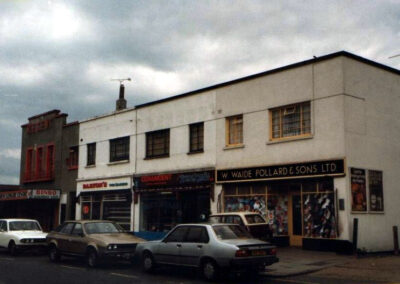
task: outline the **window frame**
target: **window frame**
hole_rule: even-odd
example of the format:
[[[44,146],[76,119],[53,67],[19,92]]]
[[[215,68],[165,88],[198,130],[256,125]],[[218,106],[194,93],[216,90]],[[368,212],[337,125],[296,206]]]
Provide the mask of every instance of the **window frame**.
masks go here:
[[[306,101],[287,105],[281,106],[269,109],[269,126],[270,130],[269,137],[269,141],[282,141],[286,140],[299,139],[312,136],[312,106],[311,101]],[[296,108],[300,108],[300,119],[298,122],[299,124],[300,134],[290,135],[285,136],[284,131],[284,126],[283,119],[285,115],[291,115],[296,113]],[[279,127],[279,137],[274,137],[274,112],[279,110],[279,123],[277,124]],[[309,118],[309,125],[304,126],[304,122],[307,120],[304,120],[304,106],[308,106],[309,110],[308,114]],[[306,129],[309,129],[309,132],[306,132]]]
[[[145,159],[161,158],[165,157],[169,157],[170,151],[170,130],[168,127],[167,129],[163,129],[149,132],[146,132],[145,139],[146,139],[145,144],[146,149],[145,150]],[[156,144],[154,139],[163,139],[162,143],[158,143],[163,146],[159,149],[158,148],[154,149],[155,144]],[[155,150],[159,150],[163,150],[163,152],[159,154],[154,154]],[[155,137],[156,135],[160,135],[159,137]],[[162,137],[161,136],[161,135],[166,135]]]
[[[96,147],[96,142],[92,142],[94,143],[88,143],[87,146],[87,156],[86,165],[88,166],[92,166],[96,165],[96,151],[97,145]]]
[[[227,147],[231,147],[242,146],[244,143],[244,137],[243,133],[244,119],[243,114],[239,114],[239,115],[230,116],[225,118],[225,146]],[[234,121],[235,120],[240,120],[241,127],[240,131],[237,129],[234,130],[237,132],[235,136],[239,136],[238,140],[240,141],[231,141],[231,134],[234,129],[232,128],[233,124],[236,124],[236,128],[239,123]]]
[[[110,163],[114,162],[125,161],[129,161],[130,155],[130,136],[126,136],[124,137],[120,137],[112,139],[109,140],[109,148],[110,152],[109,157],[109,161]],[[117,155],[117,147],[120,147],[118,146],[124,147],[123,151],[122,152],[124,153]]]
[[[197,122],[199,123],[194,123],[189,125],[189,153],[199,153],[204,152],[204,122]],[[194,134],[198,135],[197,136],[197,141],[192,141],[196,138],[194,138]]]

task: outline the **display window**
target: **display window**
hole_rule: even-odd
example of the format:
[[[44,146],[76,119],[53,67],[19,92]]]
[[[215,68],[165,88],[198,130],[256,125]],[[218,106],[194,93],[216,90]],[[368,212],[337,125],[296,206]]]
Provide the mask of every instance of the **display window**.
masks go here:
[[[166,192],[155,192],[141,193],[140,220],[140,231],[157,232],[167,232],[173,228],[178,224],[185,223],[194,223],[202,221],[202,217],[207,216],[210,211],[210,193],[209,189],[202,189],[202,190]]]
[[[243,211],[257,212],[263,215],[269,224],[274,236],[276,237],[289,235],[289,222],[288,217],[289,207],[289,199],[292,195],[292,226],[292,232],[303,237],[324,238],[337,238],[337,223],[335,211],[335,198],[333,182],[332,178],[318,180],[284,181],[254,184],[239,183],[235,184],[225,184],[223,190],[224,212],[239,212]]]
[[[131,202],[129,196],[131,194],[123,193],[117,193],[113,194],[92,194],[94,195],[81,196],[81,218],[84,220],[108,220],[113,221],[117,223],[126,230],[130,230],[131,208]]]

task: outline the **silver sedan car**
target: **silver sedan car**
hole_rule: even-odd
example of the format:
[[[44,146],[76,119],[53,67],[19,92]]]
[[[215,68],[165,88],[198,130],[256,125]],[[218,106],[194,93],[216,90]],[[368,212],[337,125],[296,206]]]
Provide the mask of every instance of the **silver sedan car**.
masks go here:
[[[264,269],[268,265],[278,262],[276,255],[276,247],[268,243],[254,238],[244,229],[238,225],[230,224],[183,224],[177,226],[173,229],[161,240],[138,244],[136,251],[141,258],[144,271],[151,272],[156,266],[161,264],[187,266],[198,268],[206,280],[215,280],[221,270],[227,269],[238,272],[249,271],[257,272]]]

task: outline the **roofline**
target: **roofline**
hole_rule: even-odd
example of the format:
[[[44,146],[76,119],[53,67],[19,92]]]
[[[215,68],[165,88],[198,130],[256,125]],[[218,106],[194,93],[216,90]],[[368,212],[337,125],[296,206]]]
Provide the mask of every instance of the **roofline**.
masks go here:
[[[60,110],[56,109],[55,109],[39,114],[33,116],[28,118],[28,120],[34,119],[39,117],[42,116],[47,115],[53,113],[59,114],[60,112]]]
[[[111,116],[119,114],[126,112],[132,111],[136,109],[135,107],[131,107],[121,110],[117,111],[113,111],[113,112],[100,115],[89,118],[79,121],[79,124],[85,123],[90,121],[100,119]]]
[[[400,70],[388,66],[365,58],[346,51],[337,52],[303,61],[270,70],[240,78],[199,89],[170,97],[141,104],[135,106],[136,109],[142,108],[153,105],[165,102],[208,91],[238,83],[258,78],[264,76],[280,72],[310,64],[319,62],[335,58],[340,56],[344,56],[361,62],[384,70],[395,74],[400,76]]]

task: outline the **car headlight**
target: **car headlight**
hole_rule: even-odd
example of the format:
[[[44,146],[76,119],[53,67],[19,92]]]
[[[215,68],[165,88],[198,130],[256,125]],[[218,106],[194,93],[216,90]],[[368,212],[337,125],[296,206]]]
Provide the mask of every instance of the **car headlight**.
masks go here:
[[[107,249],[110,250],[115,250],[119,247],[115,244],[111,244],[107,246]]]

